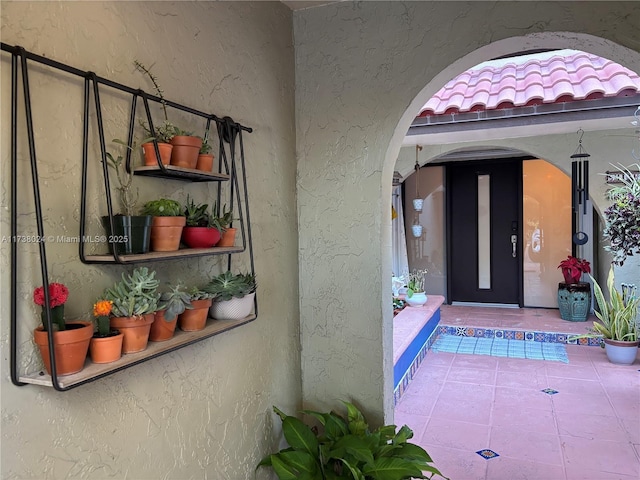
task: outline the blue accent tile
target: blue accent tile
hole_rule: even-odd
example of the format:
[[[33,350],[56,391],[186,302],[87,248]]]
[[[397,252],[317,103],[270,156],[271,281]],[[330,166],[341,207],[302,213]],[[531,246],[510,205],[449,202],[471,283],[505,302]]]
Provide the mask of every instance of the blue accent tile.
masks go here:
[[[487,460],[493,458],[500,456],[499,455],[499,454],[489,449],[485,449],[474,452],[476,453]]]
[[[559,393],[558,391],[550,388],[548,388],[541,390],[541,391],[547,394],[552,395]]]

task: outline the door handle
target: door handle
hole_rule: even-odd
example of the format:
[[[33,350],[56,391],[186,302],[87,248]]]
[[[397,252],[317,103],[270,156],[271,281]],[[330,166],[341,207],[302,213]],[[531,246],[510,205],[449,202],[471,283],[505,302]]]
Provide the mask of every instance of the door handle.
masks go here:
[[[517,257],[517,235],[513,234],[512,236],[511,234],[512,252],[512,257],[515,258]]]

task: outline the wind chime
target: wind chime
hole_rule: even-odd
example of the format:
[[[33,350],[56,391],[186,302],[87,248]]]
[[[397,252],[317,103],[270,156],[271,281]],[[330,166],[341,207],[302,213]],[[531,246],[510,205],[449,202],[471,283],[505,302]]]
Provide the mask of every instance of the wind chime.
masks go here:
[[[578,146],[575,152],[571,155],[572,163],[572,229],[573,235],[572,240],[575,245],[583,245],[587,243],[589,239],[587,234],[583,230],[583,215],[587,215],[587,204],[589,197],[588,181],[589,169],[589,163],[588,159],[590,156],[582,146],[582,142],[584,131],[580,128],[577,133],[579,136]],[[582,207],[582,214],[579,213]]]
[[[420,166],[418,160],[418,153],[422,150],[422,146],[416,144],[416,160],[414,170],[415,168],[415,178],[416,192],[415,197],[413,200],[413,206],[416,213],[414,215],[414,222],[412,226],[412,233],[415,238],[421,238],[423,231],[423,227],[419,223],[419,215],[422,210],[424,201],[421,197],[419,193],[419,174]]]

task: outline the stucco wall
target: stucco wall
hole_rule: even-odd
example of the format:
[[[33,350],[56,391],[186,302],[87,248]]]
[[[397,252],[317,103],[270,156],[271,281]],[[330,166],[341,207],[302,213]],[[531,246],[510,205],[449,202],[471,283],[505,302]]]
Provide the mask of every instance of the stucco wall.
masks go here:
[[[637,26],[640,21],[640,4],[632,2],[590,2],[587,9],[582,2],[344,2],[294,13],[296,72],[296,111],[298,166],[298,192],[303,400],[309,406],[334,406],[335,399],[351,398],[361,405],[373,420],[392,419],[391,348],[390,262],[391,235],[389,209],[393,169],[401,141],[418,109],[449,79],[477,63],[504,54],[536,48],[579,48],[605,56],[638,71],[640,61],[629,49],[640,50]],[[608,39],[627,48],[600,39]]]
[[[149,92],[152,86],[133,67],[134,58],[153,68],[168,99],[221,116],[228,115],[255,131],[244,135],[258,287],[259,317],[255,322],[65,393],[31,385],[19,388],[10,383],[8,359],[9,319],[9,242],[1,242],[2,459],[1,478],[251,479],[258,460],[277,446],[280,424],[273,420],[272,404],[293,412],[300,404],[299,327],[297,297],[297,226],[295,206],[294,75],[291,11],[278,2],[2,2],[2,41]],[[30,77],[46,234],[76,236],[78,231],[81,160],[82,106],[82,79],[32,65]],[[63,281],[71,290],[66,319],[90,318],[91,306],[103,288],[112,284],[126,268],[114,266],[85,266],[79,261],[76,244],[56,243],[48,246],[50,281]],[[41,361],[32,344],[31,331],[38,323],[39,311],[31,300],[32,289],[41,283],[36,250],[21,246],[18,305],[20,372],[34,371]],[[163,282],[181,279],[189,284],[201,284],[220,270],[224,259],[206,258],[151,263]],[[216,186],[136,177],[142,202],[162,195],[185,201],[188,193],[198,201],[212,201]],[[9,55],[2,53],[2,218],[2,235],[9,235]],[[102,90],[108,147],[113,152],[112,137],[126,137],[127,100]],[[90,153],[90,215],[92,228],[98,229],[97,216],[106,212],[102,197],[94,128]],[[20,229],[35,233],[32,201],[20,198]],[[26,196],[31,178],[24,167],[18,181]],[[20,162],[28,161],[24,129],[19,142]],[[247,269],[247,255],[234,262],[234,269]],[[194,121],[170,112],[173,123]]]

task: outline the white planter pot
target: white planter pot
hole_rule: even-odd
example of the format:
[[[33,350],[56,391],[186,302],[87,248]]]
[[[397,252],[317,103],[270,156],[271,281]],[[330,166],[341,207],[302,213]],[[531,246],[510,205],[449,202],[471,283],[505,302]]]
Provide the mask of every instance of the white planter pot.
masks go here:
[[[425,292],[414,292],[412,296],[411,297],[405,296],[405,302],[409,305],[413,307],[417,307],[422,306],[427,303],[427,296]]]
[[[420,212],[422,212],[423,207],[424,199],[418,198],[414,199],[413,200],[413,204],[415,211]]]
[[[422,225],[412,225],[412,233],[415,238],[420,238],[422,235],[423,228]]]
[[[608,360],[612,363],[622,365],[630,365],[634,363],[638,352],[638,341],[632,342],[624,342],[604,339],[606,353]]]
[[[254,303],[255,292],[254,292],[241,298],[233,298],[227,301],[214,301],[209,310],[209,316],[215,319],[222,320],[237,320],[245,318],[251,313]]]

